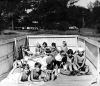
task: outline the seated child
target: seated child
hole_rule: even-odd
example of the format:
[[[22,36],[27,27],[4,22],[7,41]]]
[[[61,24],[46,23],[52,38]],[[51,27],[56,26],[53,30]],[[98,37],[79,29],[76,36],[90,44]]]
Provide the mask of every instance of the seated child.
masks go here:
[[[33,53],[30,51],[25,51],[25,55],[23,59],[23,60],[27,62],[28,60],[32,59]]]
[[[51,54],[55,57],[59,52],[59,51],[56,46],[56,43],[53,42],[51,45]]]
[[[37,54],[38,56],[41,52],[41,46],[38,42],[35,49],[36,56]]]
[[[66,55],[68,50],[66,41],[63,41],[62,43],[61,50],[64,51],[64,52]]]
[[[74,60],[76,67],[77,65],[78,70],[83,71],[85,72],[83,73],[88,73],[89,71],[89,67],[85,64],[86,58],[84,54],[84,49],[80,47],[79,49],[78,47],[78,50],[76,54],[74,56],[75,60]]]
[[[55,62],[54,63],[56,70],[57,75],[60,71],[60,69],[62,65],[61,66],[62,62],[62,60],[63,56],[62,53],[64,52],[60,51],[60,53],[58,53],[55,57]]]
[[[75,68],[73,69],[77,71],[77,68],[73,61],[74,61],[73,50],[71,49],[69,49],[67,53],[67,62],[68,66],[67,66],[69,70],[69,71],[73,71],[72,67],[73,68]]]
[[[41,76],[41,64],[37,62],[35,64],[35,69],[31,70],[30,79],[31,82],[38,82],[42,81]]]
[[[51,52],[49,48],[47,51],[46,49],[46,53],[48,57],[47,59],[46,57],[47,69],[46,71],[47,77],[45,78],[49,78],[46,80],[50,81],[48,80],[55,80],[56,75],[55,72],[54,67],[55,69],[54,61],[55,63],[55,59],[51,54]]]
[[[29,81],[29,76],[30,74],[29,65],[27,64],[23,66],[23,70],[20,75],[19,79],[19,83],[23,83],[24,82]]]
[[[46,49],[48,46],[46,42],[43,42],[41,49],[41,52],[42,54],[46,54]]]
[[[62,63],[61,61],[62,66],[66,64],[67,60],[67,56],[63,50],[60,51],[62,58]]]

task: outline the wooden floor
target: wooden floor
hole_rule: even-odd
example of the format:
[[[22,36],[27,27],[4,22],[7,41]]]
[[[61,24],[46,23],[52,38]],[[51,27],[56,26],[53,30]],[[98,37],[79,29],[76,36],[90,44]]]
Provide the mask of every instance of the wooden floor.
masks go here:
[[[92,75],[78,76],[68,76],[59,74],[58,78],[54,81],[51,81],[47,82],[43,85],[41,86],[98,86],[97,83],[91,85],[92,79],[93,81],[93,76]],[[1,78],[0,76],[0,81],[5,78],[7,74],[4,74]],[[22,86],[23,86],[23,85],[22,84]]]
[[[93,76],[92,75],[78,76],[71,76],[61,75],[61,73],[55,81],[52,81],[48,82],[42,86],[98,86],[97,83],[91,85],[92,79],[93,81]]]

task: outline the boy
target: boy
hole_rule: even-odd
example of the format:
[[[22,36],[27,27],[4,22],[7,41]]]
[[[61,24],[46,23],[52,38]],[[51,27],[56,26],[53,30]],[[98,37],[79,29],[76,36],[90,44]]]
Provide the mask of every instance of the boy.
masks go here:
[[[78,70],[83,71],[85,72],[83,73],[88,73],[89,71],[89,69],[87,65],[85,64],[86,58],[84,54],[84,49],[80,47],[80,49],[79,47],[77,52],[74,56],[75,59],[74,60],[75,65],[77,66]]]
[[[29,74],[30,76],[29,65],[27,64],[23,66],[23,70],[20,75],[19,79],[19,83],[23,83],[24,82],[29,81]]]
[[[37,62],[35,64],[35,69],[31,70],[30,79],[30,81],[34,82],[38,82],[42,81],[41,76],[41,64]]]
[[[46,65],[47,68],[46,73],[47,77],[46,77],[48,81],[51,80],[55,80],[56,77],[54,67],[55,69],[54,61],[55,63],[55,59],[51,54],[51,53],[50,49],[47,49],[46,52],[47,56],[46,60],[47,66]]]

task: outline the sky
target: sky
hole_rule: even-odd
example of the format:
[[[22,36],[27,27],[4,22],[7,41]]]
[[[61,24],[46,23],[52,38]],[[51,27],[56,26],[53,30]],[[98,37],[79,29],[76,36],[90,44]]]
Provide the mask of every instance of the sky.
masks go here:
[[[97,0],[80,0],[76,3],[74,4],[80,6],[87,8],[87,6],[89,2],[93,2]]]

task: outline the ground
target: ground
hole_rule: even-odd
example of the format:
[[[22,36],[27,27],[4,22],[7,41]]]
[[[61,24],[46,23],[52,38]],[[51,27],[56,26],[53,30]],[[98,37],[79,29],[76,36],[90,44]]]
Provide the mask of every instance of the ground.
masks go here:
[[[27,34],[32,34],[32,35],[41,35],[42,34],[42,35],[51,34],[52,35],[53,34],[53,35],[81,35],[82,36],[88,37],[92,39],[97,41],[100,42],[100,34],[99,33],[94,32],[91,30],[91,31],[90,30],[89,31],[86,30],[86,31],[83,30],[83,31],[80,32],[78,32],[78,30],[66,30],[66,31],[57,31],[57,30],[43,30],[43,29],[37,31],[32,31],[32,30],[14,30],[13,32],[12,30],[4,30],[0,36],[0,39],[9,39],[9,38],[14,38],[14,37],[22,36]],[[84,32],[83,31],[84,31]]]
[[[97,83],[91,85],[92,79],[93,81],[93,76],[92,75],[78,76],[68,76],[59,74],[58,78],[54,81],[51,81],[47,82],[41,86],[98,86]],[[0,81],[4,79],[8,74],[9,73],[7,73],[3,74],[0,78]],[[25,85],[20,85],[23,86]]]

